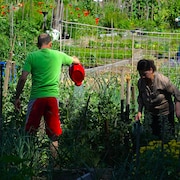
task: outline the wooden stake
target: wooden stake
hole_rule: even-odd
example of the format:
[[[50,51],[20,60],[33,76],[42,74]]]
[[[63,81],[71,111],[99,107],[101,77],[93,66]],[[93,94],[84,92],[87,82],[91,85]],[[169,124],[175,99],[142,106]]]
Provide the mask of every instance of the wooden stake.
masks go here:
[[[7,96],[7,92],[9,79],[11,66],[11,62],[9,60],[6,62],[5,75],[5,76],[3,88],[3,96],[6,97]]]
[[[131,80],[129,73],[126,78],[127,86],[127,88],[126,92],[127,90],[126,98],[126,122],[129,122],[127,120],[129,120],[130,108],[130,94],[131,90],[130,83],[130,78]]]
[[[127,92],[126,101],[126,105],[129,105],[130,103],[130,94],[131,90],[130,83],[130,75],[127,75],[126,79],[127,85]]]
[[[5,76],[3,90],[3,96],[5,97],[7,96],[8,86],[10,74],[11,70],[12,70],[12,64],[14,64],[16,63],[12,61],[14,46],[16,38],[16,36],[14,36],[12,44],[12,47],[9,54],[9,60],[7,60],[6,65],[5,72]],[[13,65],[14,69],[15,67],[15,65]]]
[[[121,100],[124,100],[124,69],[122,69],[121,74]]]
[[[121,72],[121,120],[124,120],[124,71],[125,73],[124,69],[124,67]]]

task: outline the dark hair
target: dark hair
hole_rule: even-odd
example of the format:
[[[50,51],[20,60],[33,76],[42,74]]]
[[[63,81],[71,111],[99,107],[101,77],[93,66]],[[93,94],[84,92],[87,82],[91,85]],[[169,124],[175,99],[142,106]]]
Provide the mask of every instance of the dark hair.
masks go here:
[[[156,67],[153,60],[149,60],[143,59],[139,61],[137,65],[137,70],[140,71],[147,71],[151,69],[152,68],[154,73],[155,70],[156,72]]]
[[[50,42],[51,42],[51,38],[49,34],[43,33],[42,35],[41,33],[38,37],[38,41],[37,44],[38,48],[41,48],[43,44],[47,44],[46,45]]]

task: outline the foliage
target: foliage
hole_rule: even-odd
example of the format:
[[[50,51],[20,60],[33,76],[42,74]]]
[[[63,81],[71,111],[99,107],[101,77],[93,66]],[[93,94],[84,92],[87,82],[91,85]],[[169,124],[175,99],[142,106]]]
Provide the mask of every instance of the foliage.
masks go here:
[[[8,36],[9,34],[9,30],[8,32],[9,26],[8,20],[7,22],[5,18],[1,18],[0,21],[1,30],[0,43],[4,45],[2,46],[0,46],[0,53],[1,51],[0,57],[1,61],[3,61],[8,58],[9,54],[9,52],[8,54],[10,48],[9,44],[10,46],[10,41]]]
[[[179,178],[179,172],[180,164],[179,160],[180,156],[180,142],[173,139],[174,140],[172,140],[166,143],[161,142],[163,141],[154,141],[156,140],[151,141],[146,145],[145,146],[141,146],[140,149],[139,159],[137,162],[137,154],[134,155],[132,159],[128,157],[125,161],[114,169],[114,178],[117,179],[137,179],[135,178],[142,179],[164,179],[168,178],[176,180],[180,179]]]
[[[68,4],[66,5],[65,16],[65,20],[72,22],[77,22],[85,24],[90,24],[95,25],[94,8],[95,10],[94,5],[94,3],[90,3],[90,1],[82,1],[84,2],[80,2],[77,4]]]
[[[35,176],[40,173],[43,169],[45,165],[47,165],[48,161],[47,156],[48,158],[48,142],[44,139],[46,138],[40,139],[39,139],[25,135],[21,129],[7,128],[4,131],[2,139],[3,141],[1,142],[3,146],[1,147],[0,156],[1,154],[0,163],[0,167],[1,179],[28,179],[31,177]]]
[[[84,86],[79,87],[68,85],[68,87],[63,83],[61,86],[60,102],[61,122],[62,122],[63,134],[59,140],[61,147],[58,152],[58,156],[57,163],[61,163],[61,168],[65,168],[72,169],[77,168],[81,169],[84,167],[88,169],[92,168],[111,167],[115,167],[113,171],[114,178],[133,178],[136,176],[143,179],[146,173],[149,177],[153,177],[148,172],[154,172],[154,175],[158,177],[163,171],[163,169],[159,169],[159,165],[164,167],[163,162],[166,166],[171,168],[170,174],[174,172],[177,169],[172,169],[174,165],[174,158],[170,158],[169,153],[167,157],[169,160],[164,160],[162,156],[158,154],[152,157],[159,159],[152,161],[158,164],[157,165],[158,171],[149,171],[155,166],[149,167],[152,156],[149,159],[149,154],[145,152],[140,155],[140,165],[137,170],[136,167],[134,152],[134,143],[133,136],[131,133],[131,120],[126,116],[126,112],[121,112],[120,97],[120,85],[116,77],[110,79],[106,78],[103,79],[95,77],[99,87],[92,86],[88,89],[85,88],[86,82],[84,82]],[[25,177],[39,176],[44,168],[51,172],[51,166],[49,163],[51,156],[48,149],[49,140],[43,135],[38,137],[38,139],[30,139],[23,133],[22,129],[24,125],[25,114],[27,106],[27,95],[31,84],[27,83],[22,98],[23,105],[22,114],[14,114],[13,104],[9,104],[13,93],[13,83],[11,87],[12,92],[9,92],[10,96],[4,99],[4,120],[3,147],[0,152],[1,154],[0,164],[3,177],[12,177],[9,172],[16,172],[14,178],[21,178],[23,173]],[[168,143],[169,148],[174,152],[172,145],[176,150],[179,146],[179,142],[174,146],[174,141]],[[152,153],[156,153],[156,150],[151,149]],[[150,148],[147,148],[147,152],[150,150]],[[4,170],[8,167],[8,171]],[[149,168],[145,169],[146,165]],[[173,177],[176,177],[175,172]],[[173,156],[176,154],[170,154]]]
[[[1,61],[5,61],[7,58],[8,60],[9,54],[8,52],[10,51],[9,47],[10,49],[9,44],[9,39],[6,37],[8,36],[6,36],[2,34],[1,33],[0,39],[0,43],[4,45],[2,46],[0,46],[0,50],[1,52],[0,57]]]
[[[147,177],[152,177],[150,178],[156,177],[157,179],[162,178],[167,178],[178,179],[179,175],[179,171],[180,165],[179,161],[180,155],[180,143],[175,140],[171,140],[166,144],[162,144],[162,141],[151,141],[147,146],[143,147],[140,148],[140,154],[141,152],[140,159],[140,163],[138,171],[138,173],[142,175],[140,176],[143,180],[143,178],[142,174],[144,174],[144,178]]]
[[[168,16],[166,17],[169,23],[171,28],[176,28],[175,19],[175,18],[179,17],[180,11],[180,1],[176,0],[171,1],[169,4],[168,2],[168,6],[167,4],[168,8],[167,12]]]
[[[93,77],[97,81],[98,87],[93,84],[90,88],[86,88],[86,82],[79,89],[71,84],[61,86],[60,102],[61,120],[64,133],[59,140],[60,145],[57,162],[64,168],[90,168],[113,167],[115,179],[121,177],[125,179],[139,177],[139,179],[158,177],[166,175],[176,178],[176,171],[179,166],[173,153],[173,148],[171,144],[167,144],[171,151],[166,151],[163,156],[159,152],[159,148],[150,149],[149,147],[141,154],[140,161],[140,165],[137,170],[134,154],[134,138],[131,132],[131,122],[134,116],[134,111],[130,108],[130,116],[122,106],[120,99],[120,82],[114,77],[109,80],[108,75],[104,75],[104,79]],[[1,53],[0,58],[3,62],[8,59],[11,48],[10,43],[15,39],[13,54],[13,58],[16,62],[17,73],[15,79],[9,82],[8,96],[3,98],[3,114],[2,145],[0,151],[0,172],[2,179],[26,179],[41,175],[43,169],[47,169],[47,176],[52,177],[52,169],[50,161],[52,157],[49,152],[49,141],[45,135],[39,136],[33,138],[26,135],[22,130],[24,126],[29,94],[31,87],[31,77],[28,79],[22,95],[22,110],[18,113],[14,111],[13,100],[14,93],[18,78],[21,72],[21,68],[28,53],[37,49],[36,44],[37,35],[43,31],[42,28],[43,16],[40,12],[46,10],[52,11],[50,7],[46,7],[44,2],[41,7],[46,8],[40,11],[37,0],[31,0],[14,12],[14,18],[13,27],[8,12],[9,5],[6,8],[6,14],[1,6],[0,24],[1,28],[0,32],[1,34],[0,41],[3,46],[0,46]],[[132,19],[130,13],[126,13],[116,7],[111,3],[105,5],[104,9],[87,1],[73,1],[71,9],[67,0],[66,1],[66,6],[69,20],[88,23],[96,26],[100,25],[110,27],[133,29],[139,26],[148,30],[154,29],[156,26],[158,30],[165,30],[165,24],[161,21],[165,20],[173,22],[173,19],[179,11],[171,4],[171,10],[167,11],[167,6],[163,8],[161,20],[157,18],[157,14],[160,10],[157,6],[154,17],[155,22],[150,20],[138,19],[138,16],[144,17],[144,12],[141,13],[137,12],[137,7]],[[132,39],[124,40],[122,35],[118,35],[117,42],[111,44],[111,38],[92,40],[88,40],[88,46],[84,47],[78,42],[77,44],[65,47],[64,51],[70,54],[76,51],[83,63],[89,67],[93,65],[103,65],[105,58],[112,58],[111,47],[114,47],[113,58],[123,59],[131,57],[131,52],[126,49],[126,56],[122,56],[121,49],[124,51],[125,47],[132,47]],[[168,48],[176,49],[178,42],[172,40],[168,46],[163,42],[158,43],[151,41],[142,43],[139,47],[138,41],[135,41],[135,48],[145,48],[155,50],[159,46],[160,51],[168,53]],[[79,32],[73,32],[75,38],[83,35],[96,33],[89,28]],[[172,78],[172,71],[180,71],[175,67],[170,70],[171,79],[178,85],[177,76]],[[60,42],[53,42],[54,49],[60,49]],[[51,14],[49,12],[47,22],[50,28]],[[143,8],[147,5],[142,1],[137,1]],[[155,1],[149,1],[152,13],[153,2],[157,5]],[[137,84],[137,77],[133,77],[133,84]],[[97,15],[100,19],[98,24],[96,24]],[[176,148],[179,148],[179,142],[176,142]],[[104,46],[103,41],[110,42]],[[5,1],[10,4],[16,1]],[[0,4],[5,4],[1,0]],[[156,164],[156,169],[152,166]],[[160,70],[168,69],[167,67]],[[91,50],[92,46],[95,50]],[[168,19],[167,12],[170,18]],[[72,9],[73,14],[70,13]]]
[[[101,22],[100,20],[102,26],[105,27],[114,28],[129,29],[130,25],[129,20],[128,22],[128,17],[126,13],[123,13],[119,11],[118,7],[116,7],[115,8],[114,3],[109,3],[104,6],[104,8],[102,18]]]
[[[63,154],[69,161],[66,160],[66,166],[71,165],[76,158],[76,167],[80,167],[84,165],[91,167],[98,167],[105,163],[113,163],[120,158],[119,151],[122,148],[128,148],[129,144],[125,141],[123,133],[127,133],[128,129],[128,125],[124,122],[120,121],[120,114],[119,103],[117,100],[119,96],[118,91],[114,92],[114,87],[116,84],[111,83],[115,80],[113,80],[109,83],[99,82],[99,88],[101,89],[99,93],[92,91],[90,94],[86,92],[82,92],[82,89],[77,89],[80,94],[75,91],[74,93],[69,93],[69,97],[62,95],[61,99],[63,100],[63,96],[66,99],[65,104],[61,104],[61,116],[63,120],[64,133],[61,139],[61,144],[65,147],[70,146],[67,152],[63,149]],[[128,151],[124,151],[125,155]],[[122,145],[127,143],[127,145],[125,146]],[[86,154],[90,155],[87,158]],[[124,153],[120,156],[123,157]]]
[[[120,96],[119,91],[114,89],[120,88],[116,78],[113,78],[108,82],[105,78],[102,82],[98,81],[100,92],[93,91],[90,89],[86,91],[83,89],[73,89],[76,87],[72,86],[68,88],[64,85],[61,86],[61,95],[60,100],[61,120],[64,133],[59,140],[61,147],[58,152],[59,157],[57,160],[58,164],[60,162],[62,168],[70,168],[95,167],[95,168],[114,164],[118,161],[122,161],[131,150],[132,143],[131,145],[129,126],[127,119],[121,120],[120,104],[119,103]],[[3,145],[0,152],[2,157],[0,165],[3,173],[3,177],[10,177],[9,172],[16,172],[16,177],[14,176],[11,178],[21,178],[23,172],[25,177],[31,177],[41,173],[42,165],[46,168],[50,169],[48,159],[51,159],[51,155],[48,154],[47,145],[48,142],[45,137],[41,137],[30,139],[23,133],[22,129],[24,125],[25,113],[27,106],[27,102],[28,98],[26,96],[29,90],[28,82],[22,97],[23,106],[22,109],[22,113],[18,114],[14,112],[14,109],[11,101],[13,93],[9,92],[11,96],[4,99],[4,114]],[[10,167],[6,173],[5,169],[8,167]],[[11,89],[14,90],[12,84]],[[121,155],[118,153],[122,151]]]

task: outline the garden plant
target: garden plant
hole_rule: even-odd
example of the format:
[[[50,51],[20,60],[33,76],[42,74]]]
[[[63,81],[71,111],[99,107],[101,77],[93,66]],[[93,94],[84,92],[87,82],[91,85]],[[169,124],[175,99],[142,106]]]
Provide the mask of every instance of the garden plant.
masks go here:
[[[126,99],[122,99],[122,94],[121,89],[123,84],[119,74],[108,72],[85,78],[82,86],[76,88],[67,75],[68,69],[65,69],[67,78],[60,85],[60,115],[62,124],[63,132],[59,139],[60,149],[59,147],[57,162],[60,166],[59,170],[54,170],[51,163],[52,159],[49,149],[50,141],[44,132],[42,127],[36,137],[32,137],[24,133],[24,126],[29,95],[31,87],[31,76],[27,81],[21,98],[22,102],[21,112],[16,112],[14,108],[14,95],[16,84],[26,57],[29,52],[37,50],[36,43],[37,36],[44,31],[43,26],[44,20],[44,16],[43,12],[48,12],[47,16],[46,27],[51,27],[52,23],[53,11],[58,5],[58,1],[46,1],[30,0],[16,1],[0,0],[0,44],[0,58],[1,62],[6,62],[10,60],[16,63],[15,75],[11,74],[9,78],[7,96],[2,96],[3,84],[1,85],[1,95],[0,158],[0,179],[34,179],[38,178],[51,179],[61,179],[65,178],[76,179],[90,172],[93,179],[113,179],[117,180],[128,179],[178,179],[180,176],[180,129],[179,120],[176,118],[176,134],[175,138],[168,141],[156,141],[146,129],[149,125],[143,123],[144,119],[150,119],[150,116],[145,116],[142,120],[140,129],[137,131],[138,124],[134,124],[134,118],[137,109],[137,105],[132,98],[129,105],[126,104]],[[70,54],[76,53],[82,61],[85,68],[91,68],[103,65],[105,61],[110,61],[112,58],[112,48],[113,50],[113,61],[119,61],[131,58],[133,39],[129,39],[123,34],[126,30],[130,30],[138,28],[146,29],[147,32],[143,41],[139,42],[142,37],[136,37],[134,44],[135,50],[144,49],[168,56],[170,50],[176,51],[179,44],[178,39],[171,39],[171,35],[167,34],[160,35],[170,39],[169,44],[163,41],[145,40],[147,35],[156,38],[156,34],[148,32],[150,31],[167,32],[176,32],[178,37],[179,28],[174,24],[174,20],[180,13],[178,0],[168,1],[148,1],[134,0],[131,7],[129,1],[124,1],[119,11],[119,1],[104,1],[103,8],[101,4],[91,0],[84,1],[76,0],[72,1],[64,0],[63,20],[68,22],[85,24],[106,27],[107,29],[98,31],[99,35],[97,39],[92,39],[88,38],[97,31],[89,26],[81,31],[69,27],[64,27],[68,33],[73,29],[72,35],[72,39],[78,39],[71,44],[67,44],[63,46],[62,50]],[[180,67],[177,65],[171,67],[164,63],[159,70],[169,77],[176,86],[180,88]],[[108,33],[111,28],[119,28],[123,29],[122,33],[112,39],[112,37],[101,38],[100,34]],[[137,86],[138,75],[135,70],[130,74],[131,88]],[[53,48],[59,50],[61,47],[60,41],[53,41]],[[88,41],[85,46],[80,43],[86,34]],[[2,69],[2,74],[1,79],[4,84],[5,78],[5,69]],[[127,84],[125,83],[125,88],[124,96],[126,97],[127,93]],[[136,69],[130,65],[126,68]],[[137,97],[137,91],[135,91],[135,97]],[[123,54],[126,48],[126,55]],[[127,78],[123,78],[126,83]]]

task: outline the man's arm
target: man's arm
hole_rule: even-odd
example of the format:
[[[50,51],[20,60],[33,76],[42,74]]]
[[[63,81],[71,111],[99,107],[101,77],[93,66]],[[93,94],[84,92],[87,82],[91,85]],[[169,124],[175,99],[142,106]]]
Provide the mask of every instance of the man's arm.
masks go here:
[[[15,100],[15,108],[16,110],[20,110],[20,99],[19,98],[21,94],[24,87],[25,83],[27,79],[27,77],[29,73],[25,71],[23,71],[19,79],[16,87]]]

